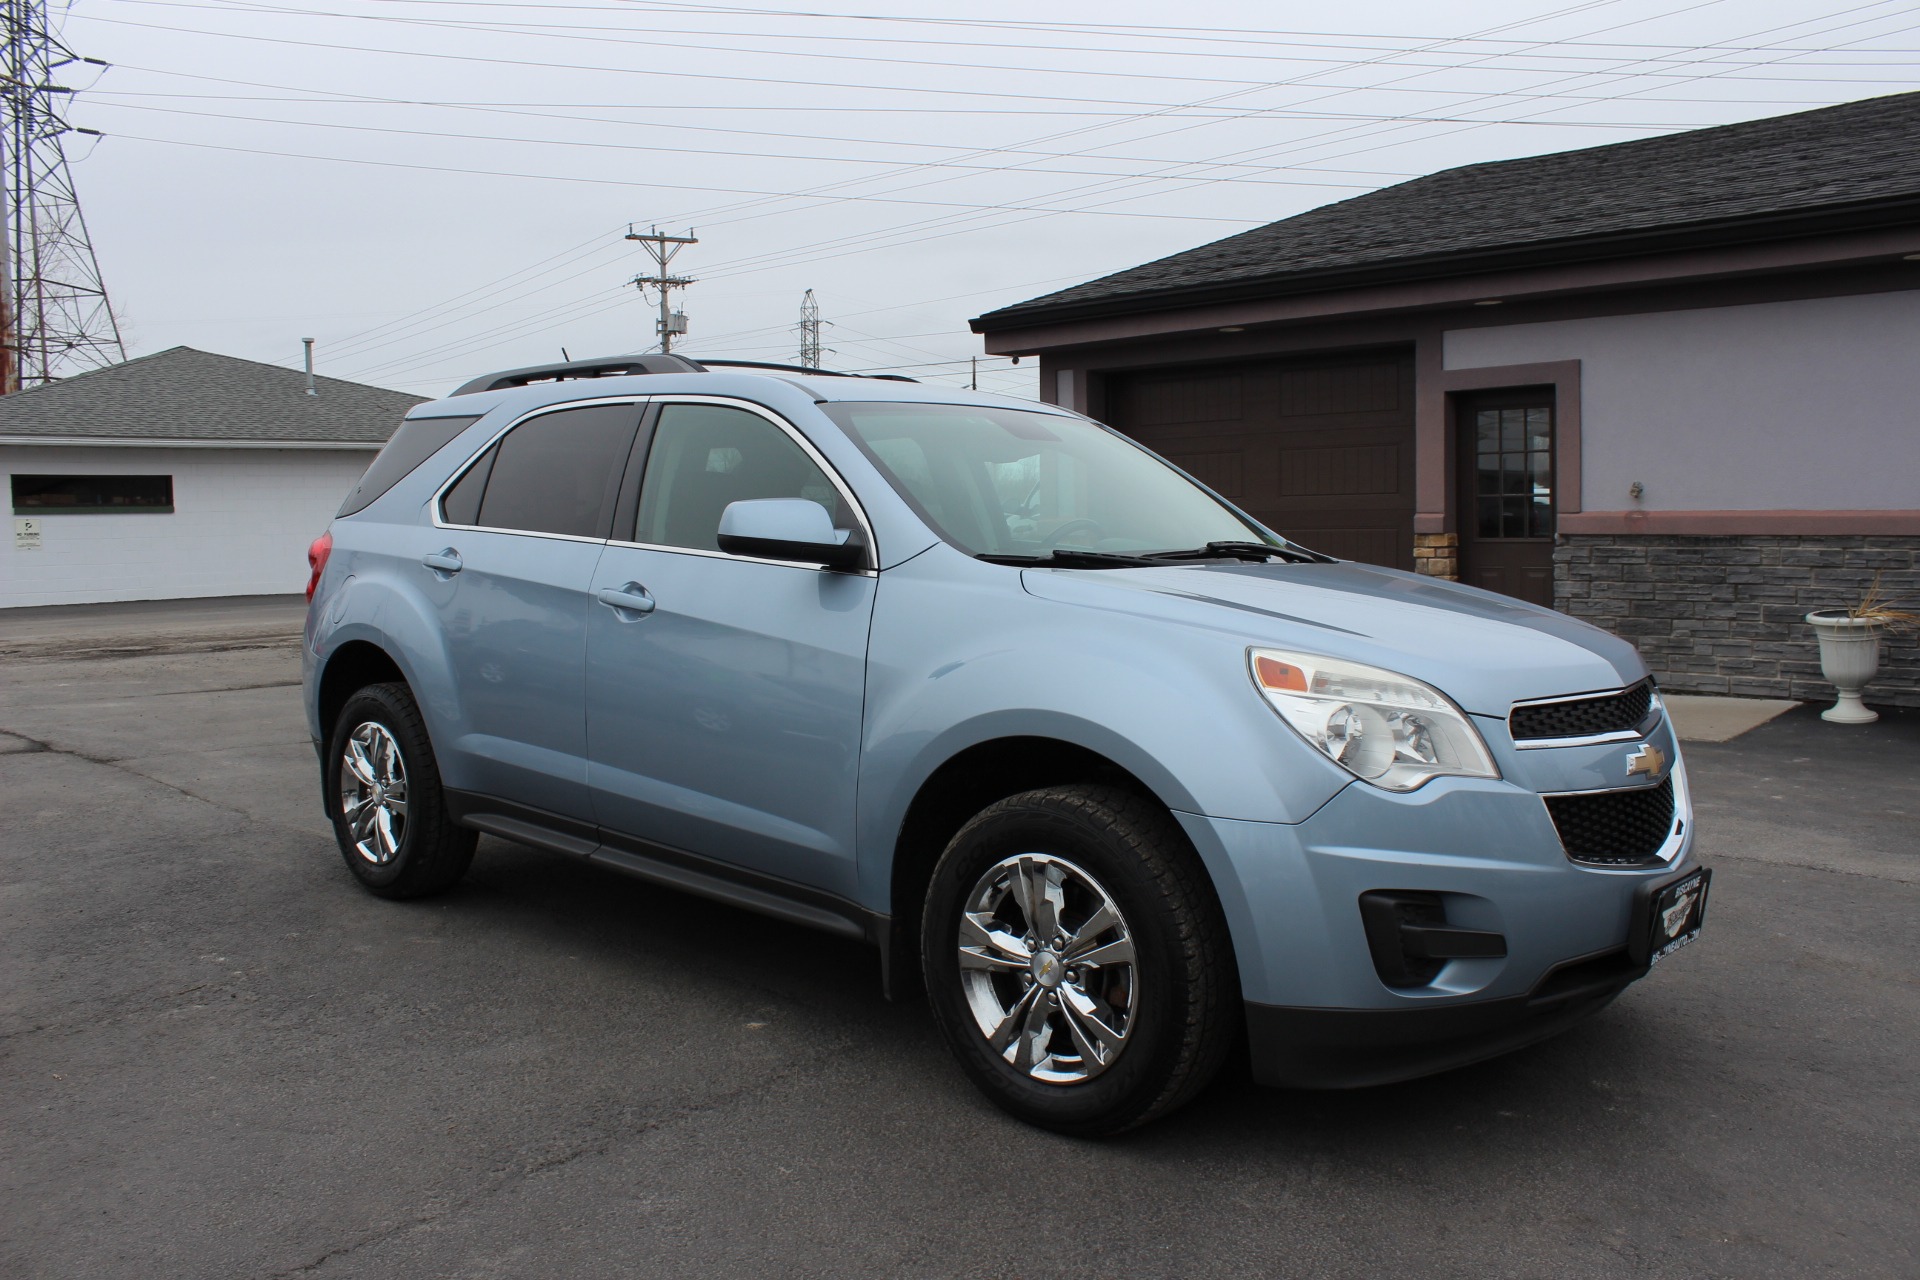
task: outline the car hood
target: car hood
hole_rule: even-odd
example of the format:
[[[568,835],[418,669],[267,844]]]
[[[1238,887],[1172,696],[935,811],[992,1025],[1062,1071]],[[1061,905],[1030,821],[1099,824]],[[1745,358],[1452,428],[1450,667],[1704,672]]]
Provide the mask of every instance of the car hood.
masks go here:
[[[1487,591],[1429,577],[1352,562],[1324,564],[1190,564],[1109,570],[1029,569],[1022,574],[1027,591],[1043,599],[1237,632],[1251,644],[1267,644],[1383,666],[1433,684],[1470,712],[1503,718],[1515,701],[1609,689],[1640,680],[1647,670],[1630,643],[1565,615]]]

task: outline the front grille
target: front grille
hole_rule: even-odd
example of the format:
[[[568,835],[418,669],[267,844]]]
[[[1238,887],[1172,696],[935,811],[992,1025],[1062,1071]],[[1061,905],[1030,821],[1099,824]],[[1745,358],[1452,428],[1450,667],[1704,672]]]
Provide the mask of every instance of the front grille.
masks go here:
[[[1576,738],[1633,730],[1646,718],[1650,710],[1653,688],[1651,680],[1643,681],[1621,692],[1580,699],[1514,707],[1509,719],[1511,737],[1517,742],[1532,740]]]
[[[1545,797],[1546,803],[1568,857],[1577,862],[1593,866],[1626,867],[1652,862],[1673,828],[1676,809],[1672,777],[1657,786],[1609,792]]]

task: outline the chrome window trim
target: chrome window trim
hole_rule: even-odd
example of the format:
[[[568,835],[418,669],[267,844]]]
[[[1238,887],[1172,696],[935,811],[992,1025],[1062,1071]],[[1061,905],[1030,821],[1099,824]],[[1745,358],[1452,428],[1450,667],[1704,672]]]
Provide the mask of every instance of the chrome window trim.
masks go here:
[[[627,395],[577,400],[535,408],[511,420],[491,435],[434,492],[427,504],[432,528],[454,531],[483,532],[603,545],[608,539],[579,535],[570,535],[506,527],[456,524],[442,520],[442,502],[447,492],[458,484],[483,455],[511,431],[534,418],[550,413],[579,408],[625,405],[645,406],[651,397]]]
[[[871,567],[854,570],[834,570],[829,566],[816,562],[796,560],[781,560],[741,555],[714,550],[610,539],[606,543],[607,547],[686,555],[721,560],[777,566],[813,572],[834,572],[846,576],[878,577],[878,571]]]
[[[1511,703],[1503,722],[1508,729],[1509,742],[1518,750],[1528,750],[1603,745],[1640,740],[1650,735],[1666,717],[1665,707],[1657,685],[1650,690],[1649,713],[1634,727],[1597,734],[1567,737],[1518,739],[1512,734],[1512,718],[1517,709],[1588,701],[1621,696],[1650,677],[1629,686],[1544,698],[1522,700]]]
[[[799,429],[770,409],[746,400],[726,396],[674,393],[665,393],[645,398],[662,411],[676,404],[706,404],[745,410],[763,418],[789,437],[829,480],[855,517],[864,536],[870,563],[858,571],[833,570],[816,562],[779,560],[728,553],[724,551],[608,539],[608,545],[626,548],[670,552],[752,563],[783,565],[827,572],[850,572],[863,576],[877,576],[880,555],[874,531],[864,508],[837,469]]]
[[[1674,818],[1667,837],[1653,855],[1635,866],[1619,867],[1600,866],[1579,861],[1563,851],[1569,863],[1583,870],[1608,874],[1634,874],[1666,869],[1674,865],[1685,848],[1687,827],[1692,819],[1690,792],[1683,764],[1677,758],[1669,776],[1674,792]],[[1627,787],[1610,787],[1584,790],[1540,793],[1544,811],[1546,799],[1617,794],[1647,790],[1660,784],[1654,783]],[[1553,822],[1551,811],[1547,810],[1548,819],[1559,839],[1558,827]]]

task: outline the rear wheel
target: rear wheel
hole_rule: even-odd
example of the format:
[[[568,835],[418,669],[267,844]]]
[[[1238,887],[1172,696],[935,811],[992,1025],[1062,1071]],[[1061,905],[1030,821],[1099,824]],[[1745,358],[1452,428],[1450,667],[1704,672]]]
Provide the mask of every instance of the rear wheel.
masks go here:
[[[335,725],[327,755],[326,794],[339,848],[350,870],[365,888],[380,897],[406,899],[442,892],[459,880],[471,862],[477,838],[475,832],[456,826],[447,810],[437,767],[419,710],[405,684],[389,683],[365,687],[350,697]]]
[[[1011,797],[983,811],[956,835],[936,868],[922,921],[923,963],[935,1015],[962,1068],[995,1103],[1027,1122],[1077,1136],[1102,1136],[1140,1125],[1187,1102],[1211,1080],[1232,1046],[1235,1028],[1234,971],[1220,910],[1190,845],[1169,814],[1149,798],[1115,788],[1059,786]]]

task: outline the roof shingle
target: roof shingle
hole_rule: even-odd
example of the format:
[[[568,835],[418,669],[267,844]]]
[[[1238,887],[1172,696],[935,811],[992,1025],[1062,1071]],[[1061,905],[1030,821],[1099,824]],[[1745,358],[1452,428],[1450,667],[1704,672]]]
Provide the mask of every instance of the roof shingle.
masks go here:
[[[1662,232],[1920,196],[1920,93],[1905,93],[1789,115],[1529,158],[1461,166],[1322,207],[1184,252],[985,314],[974,323],[980,332],[1039,321],[1043,314],[1085,303],[1144,304],[1154,295],[1269,281],[1278,289],[1353,270],[1481,258],[1489,254]]]
[[[133,441],[228,441],[253,444],[382,444],[391,436],[405,413],[423,398],[334,378],[315,377],[317,395],[306,396],[304,372],[180,346],[0,398],[0,437],[100,438]]]

